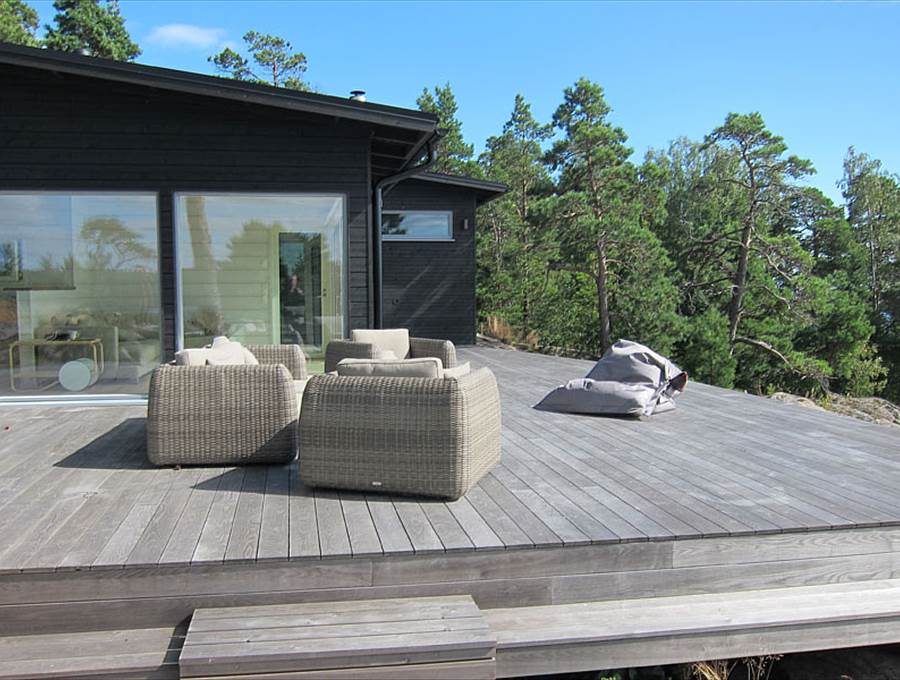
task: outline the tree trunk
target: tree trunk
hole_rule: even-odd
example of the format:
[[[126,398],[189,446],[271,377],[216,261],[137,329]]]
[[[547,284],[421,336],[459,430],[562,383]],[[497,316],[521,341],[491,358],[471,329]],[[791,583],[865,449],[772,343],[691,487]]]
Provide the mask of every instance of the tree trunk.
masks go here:
[[[610,321],[608,301],[608,277],[606,243],[600,240],[597,244],[598,267],[596,280],[598,313],[600,328],[601,351],[604,353],[612,346],[610,331]]]
[[[737,265],[732,282],[732,297],[728,306],[729,324],[729,341],[732,354],[733,352],[742,310],[742,303],[746,285],[750,248],[755,221],[757,202],[757,186],[754,167],[751,162],[747,160],[746,155],[741,153],[748,170],[749,188],[748,196],[749,200],[748,212],[742,232]]]
[[[742,301],[745,290],[748,267],[749,255],[753,229],[753,218],[752,213],[748,218],[742,232],[737,267],[732,282],[732,296],[728,307],[729,323],[729,341],[733,349],[738,329],[742,308]]]

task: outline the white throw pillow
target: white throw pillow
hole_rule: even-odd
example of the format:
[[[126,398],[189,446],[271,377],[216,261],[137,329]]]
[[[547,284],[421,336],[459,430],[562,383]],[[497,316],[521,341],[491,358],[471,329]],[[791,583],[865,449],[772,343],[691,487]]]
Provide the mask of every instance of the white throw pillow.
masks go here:
[[[351,332],[351,341],[372,344],[378,349],[393,352],[397,359],[405,359],[409,354],[410,349],[409,340],[409,334],[407,329],[356,329]]]
[[[245,347],[242,346],[242,350],[244,358],[244,363],[247,365],[259,365],[259,361],[251,351]]]
[[[463,376],[469,374],[471,370],[469,361],[451,368],[445,368],[443,371],[443,376],[445,379],[450,378],[458,378]]]
[[[175,361],[176,365],[185,366],[203,366],[207,364],[207,357],[210,350],[207,348],[192,348],[190,349],[185,349],[175,353]]]
[[[206,361],[207,365],[213,366],[230,365],[245,365],[244,347],[239,343],[230,342],[226,343],[222,343],[209,349]]]
[[[339,376],[368,376],[393,377],[440,378],[443,373],[442,363],[440,359],[434,358],[421,358],[419,359],[393,360],[343,359],[337,364],[337,371]]]

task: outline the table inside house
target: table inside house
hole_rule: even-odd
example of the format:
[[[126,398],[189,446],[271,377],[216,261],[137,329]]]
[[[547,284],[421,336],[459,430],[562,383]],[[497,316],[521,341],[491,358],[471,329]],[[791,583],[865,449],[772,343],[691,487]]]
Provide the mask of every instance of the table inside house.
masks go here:
[[[19,353],[18,377],[21,379],[24,372],[22,360],[22,350],[30,350],[32,369],[28,373],[28,377],[36,378],[49,377],[53,381],[39,388],[44,390],[58,384],[71,391],[80,391],[96,381],[103,372],[105,367],[103,342],[97,338],[84,339],[29,339],[17,340],[10,345],[8,352],[10,387],[12,391],[19,391],[16,382],[17,375],[16,354]],[[78,359],[67,361],[61,365],[43,373],[38,369],[39,359],[39,349],[49,347],[82,347],[89,350],[89,355]]]

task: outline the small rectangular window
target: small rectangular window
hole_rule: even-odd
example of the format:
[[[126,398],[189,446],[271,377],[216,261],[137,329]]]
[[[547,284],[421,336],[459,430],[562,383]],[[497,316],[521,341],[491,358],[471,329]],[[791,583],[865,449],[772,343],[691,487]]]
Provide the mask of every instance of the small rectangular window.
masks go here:
[[[448,211],[384,211],[382,222],[382,233],[384,240],[403,240],[446,241],[453,240],[452,212]]]

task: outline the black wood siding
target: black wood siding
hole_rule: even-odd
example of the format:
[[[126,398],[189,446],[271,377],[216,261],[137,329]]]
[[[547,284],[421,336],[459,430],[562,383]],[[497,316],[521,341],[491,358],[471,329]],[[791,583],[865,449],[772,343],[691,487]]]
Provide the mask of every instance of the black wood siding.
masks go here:
[[[363,124],[201,97],[0,65],[0,190],[133,190],[158,192],[164,340],[165,355],[174,350],[175,293],[172,194],[179,191],[262,192],[315,192],[344,193],[347,199],[348,292],[350,328],[371,326],[371,185],[369,179],[370,130]]]
[[[475,340],[476,320],[475,293],[475,196],[471,190],[427,181],[408,180],[398,185],[384,199],[384,210],[452,210],[454,242],[421,242],[383,241],[384,327],[407,327],[414,336],[449,339],[458,344],[473,344]]]

